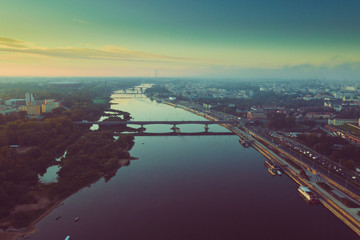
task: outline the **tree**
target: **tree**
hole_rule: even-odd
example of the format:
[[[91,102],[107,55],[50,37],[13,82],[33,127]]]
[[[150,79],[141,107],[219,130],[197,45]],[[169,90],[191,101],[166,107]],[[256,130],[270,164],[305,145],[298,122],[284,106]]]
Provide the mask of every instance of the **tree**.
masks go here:
[[[343,163],[343,167],[344,166],[349,169],[352,170],[354,170],[356,168],[356,164],[355,161],[351,160],[353,159],[347,159],[349,160],[345,160]]]

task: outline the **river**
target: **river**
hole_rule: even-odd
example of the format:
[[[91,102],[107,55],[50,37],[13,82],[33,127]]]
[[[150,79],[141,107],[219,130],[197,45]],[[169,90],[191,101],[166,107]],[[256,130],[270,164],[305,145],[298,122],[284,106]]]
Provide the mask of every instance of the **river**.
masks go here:
[[[130,166],[121,168],[109,182],[102,180],[83,189],[65,200],[63,205],[57,208],[37,224],[38,232],[30,236],[33,240],[63,240],[69,234],[72,240],[93,240],[97,239],[112,240],[148,239],[165,240],[233,239],[252,240],[272,239],[283,240],[308,239],[347,240],[358,239],[357,235],[325,208],[321,205],[309,205],[298,195],[296,183],[286,176],[271,176],[264,167],[265,158],[252,148],[245,149],[239,144],[237,136],[189,136],[183,137],[168,136],[136,137],[134,146],[130,153],[138,160],[132,160]],[[142,95],[129,95],[114,92],[112,108],[130,112],[135,120],[203,120],[203,118],[180,109],[152,101]],[[148,126],[146,131],[169,132],[171,126]],[[181,131],[203,131],[203,125],[180,126]],[[228,131],[222,127],[210,125],[210,131]],[[74,222],[74,217],[80,217],[79,222]],[[58,216],[62,216],[59,220],[55,220]]]

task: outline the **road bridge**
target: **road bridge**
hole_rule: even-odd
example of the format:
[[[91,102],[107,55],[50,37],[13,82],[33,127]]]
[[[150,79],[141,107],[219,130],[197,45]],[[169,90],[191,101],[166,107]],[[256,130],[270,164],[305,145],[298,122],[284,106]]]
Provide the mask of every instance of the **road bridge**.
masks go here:
[[[196,132],[192,133],[186,132],[172,132],[158,133],[140,132],[135,132],[133,133],[121,133],[117,134],[115,133],[116,136],[127,134],[134,136],[217,136],[236,135],[235,133],[231,132]]]
[[[75,122],[75,124],[84,125],[88,125],[97,124],[100,126],[117,126],[134,125],[138,125],[141,127],[138,129],[141,133],[145,131],[144,125],[173,125],[172,129],[174,133],[175,132],[180,132],[180,128],[176,126],[178,125],[193,124],[199,124],[204,125],[205,131],[207,133],[209,129],[208,125],[215,124],[237,125],[237,122],[233,121],[230,121],[220,120],[218,121],[87,121]]]
[[[160,124],[164,125],[166,124],[171,125],[192,124],[200,124],[204,125],[217,124],[228,124],[235,125],[238,123],[234,121],[229,121],[221,120],[219,121],[87,121],[75,122],[75,124],[90,125],[95,124],[111,126],[112,125],[142,125],[140,126],[147,125],[151,125],[155,124],[159,125]]]
[[[131,93],[121,92],[123,93],[119,92],[121,93],[115,93],[118,95],[144,95],[144,93],[142,92],[129,92]],[[113,97],[111,98],[115,99],[118,97]]]

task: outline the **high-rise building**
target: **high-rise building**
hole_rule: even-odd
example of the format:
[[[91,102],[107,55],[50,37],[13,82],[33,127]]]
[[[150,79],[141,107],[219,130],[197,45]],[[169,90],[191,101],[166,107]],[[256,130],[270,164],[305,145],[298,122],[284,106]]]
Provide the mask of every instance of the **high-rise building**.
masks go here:
[[[30,106],[31,104],[31,102],[35,101],[35,97],[34,96],[32,93],[26,92],[25,97],[26,102],[26,106]]]

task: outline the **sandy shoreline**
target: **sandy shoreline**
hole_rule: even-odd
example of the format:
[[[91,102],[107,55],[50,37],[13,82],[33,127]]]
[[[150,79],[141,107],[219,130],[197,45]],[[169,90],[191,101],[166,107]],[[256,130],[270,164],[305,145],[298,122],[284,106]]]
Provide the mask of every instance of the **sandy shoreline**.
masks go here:
[[[0,232],[0,239],[3,240],[17,240],[24,236],[32,234],[36,232],[37,231],[36,224],[45,217],[56,208],[57,208],[59,204],[65,200],[66,198],[59,200],[50,205],[48,209],[31,223],[27,229],[23,232],[10,232],[12,231],[6,232]]]

